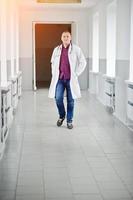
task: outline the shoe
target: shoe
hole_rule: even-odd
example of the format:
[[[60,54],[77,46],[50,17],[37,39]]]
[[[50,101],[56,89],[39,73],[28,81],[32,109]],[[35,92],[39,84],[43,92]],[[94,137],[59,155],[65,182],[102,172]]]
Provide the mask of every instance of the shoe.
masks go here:
[[[72,122],[68,122],[67,124],[67,128],[70,129],[74,128],[73,127],[73,126]]]
[[[62,118],[59,118],[57,122],[57,126],[60,127],[62,125],[65,118],[66,117]]]

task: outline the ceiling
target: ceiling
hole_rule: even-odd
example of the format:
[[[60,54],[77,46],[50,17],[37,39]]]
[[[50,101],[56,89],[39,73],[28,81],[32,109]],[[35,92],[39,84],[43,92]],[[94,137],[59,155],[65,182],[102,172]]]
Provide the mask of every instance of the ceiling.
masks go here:
[[[100,1],[98,0],[81,0],[81,3],[37,3],[37,0],[19,0],[20,4],[20,6],[31,7],[45,8],[49,7],[47,8],[89,8],[95,5]]]

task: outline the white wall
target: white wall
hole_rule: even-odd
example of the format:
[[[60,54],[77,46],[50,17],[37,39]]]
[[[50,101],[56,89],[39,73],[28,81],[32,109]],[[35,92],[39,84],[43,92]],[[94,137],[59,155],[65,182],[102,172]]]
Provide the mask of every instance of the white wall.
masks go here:
[[[130,4],[130,0],[117,0],[117,6],[116,13],[117,17],[116,22],[116,88],[115,86],[116,94],[116,102],[115,113],[116,117],[120,119],[121,121],[125,123],[126,119],[126,89],[125,80],[130,78],[129,77],[129,69],[130,47],[130,9],[131,5]],[[91,12],[89,16],[90,25],[89,34],[90,35],[89,40],[89,59],[93,58],[92,57],[92,24],[91,26],[92,20],[92,16],[97,10],[100,14],[99,36],[99,46],[100,68],[100,72],[98,76],[97,81],[91,80],[94,76],[90,75],[90,91],[92,86],[92,88],[94,88],[94,84],[98,83],[99,90],[97,94],[98,99],[104,104],[104,85],[103,74],[106,73],[106,20],[106,8],[108,4],[112,2],[112,0],[101,0],[98,5],[91,9]]]
[[[88,45],[89,41],[88,36],[88,11],[86,10],[82,10],[84,11],[79,10],[55,9],[51,9],[49,8],[41,10],[29,8],[25,9],[21,8],[19,14],[20,12],[20,24],[19,22],[20,28],[20,63],[23,75],[23,89],[32,89],[33,70],[32,63],[32,56],[33,52],[32,49],[33,45],[32,28],[32,22],[36,21],[47,22],[45,23],[58,22],[70,22],[74,21],[76,23],[77,29],[77,42],[78,44],[82,49],[84,53],[86,58],[88,58]],[[82,81],[84,77],[82,75],[80,82],[84,82]],[[87,75],[85,78],[87,82]]]
[[[130,35],[130,18],[131,10],[130,12],[131,5],[131,1],[129,0],[117,0],[117,39],[116,44],[117,42],[117,48],[116,59],[119,60],[129,60],[130,56],[130,39],[129,41]]]
[[[90,59],[89,66],[90,70],[92,70],[92,46],[93,42],[92,31],[92,19],[93,13],[99,12],[99,74],[95,75],[92,75],[92,73],[89,74],[89,90],[96,94],[98,99],[103,103],[104,103],[104,83],[103,74],[107,73],[106,72],[106,65],[105,67],[106,61],[106,6],[110,1],[103,0],[94,7],[93,7],[89,13],[89,34],[89,61]],[[95,80],[92,80],[92,78],[95,78]],[[96,89],[94,91],[94,88],[98,88]],[[97,84],[98,81],[98,86]]]
[[[92,36],[91,38],[92,32],[92,17],[93,13],[99,12],[99,55],[100,59],[106,59],[106,6],[113,0],[101,0],[98,4],[91,9],[89,11],[89,38],[90,36],[89,41],[89,57],[92,58]]]
[[[17,24],[18,17],[17,13],[18,9],[18,1],[16,0],[6,0],[4,1],[0,1],[0,33],[1,31],[0,38],[0,49],[1,53],[0,54],[1,72],[1,85],[6,83],[8,80],[16,75],[16,59],[17,61],[19,56],[18,53],[18,37],[16,37],[18,32],[18,22]],[[19,62],[17,62],[18,68],[19,70]]]
[[[116,94],[116,106],[115,113],[116,117],[120,119],[122,122],[126,123],[126,102],[127,96],[125,80],[129,79],[129,75],[130,51],[130,10],[131,4],[130,0],[117,0],[117,27],[116,46],[116,82],[115,86]]]
[[[106,72],[107,76],[111,77],[115,77],[115,69],[116,53],[116,17],[117,13],[116,6],[117,6],[116,4],[116,0],[114,0],[107,6],[107,10],[106,13],[107,11],[106,22],[106,41],[107,39],[106,44],[107,42],[106,47],[106,55],[107,63]]]
[[[131,42],[130,47],[130,71],[129,78],[132,82],[133,80],[133,0],[131,0],[131,26],[130,35],[131,39],[130,37],[130,44]]]

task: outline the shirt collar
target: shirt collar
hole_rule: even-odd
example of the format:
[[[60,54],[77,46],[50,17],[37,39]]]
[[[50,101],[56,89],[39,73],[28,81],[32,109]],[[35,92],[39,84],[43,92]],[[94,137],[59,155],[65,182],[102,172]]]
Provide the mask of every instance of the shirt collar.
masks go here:
[[[62,48],[68,49],[70,45],[70,44],[66,47],[65,48],[63,44],[62,43]]]
[[[72,43],[70,43],[67,48],[68,48],[68,52],[71,53],[72,49]],[[62,43],[59,47],[61,51],[62,50],[63,44]]]

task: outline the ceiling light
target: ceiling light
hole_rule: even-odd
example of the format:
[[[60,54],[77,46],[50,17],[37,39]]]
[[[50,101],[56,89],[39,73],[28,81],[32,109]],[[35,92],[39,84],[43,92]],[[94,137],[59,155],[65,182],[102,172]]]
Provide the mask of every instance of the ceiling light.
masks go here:
[[[81,3],[81,0],[37,0],[38,3]]]

